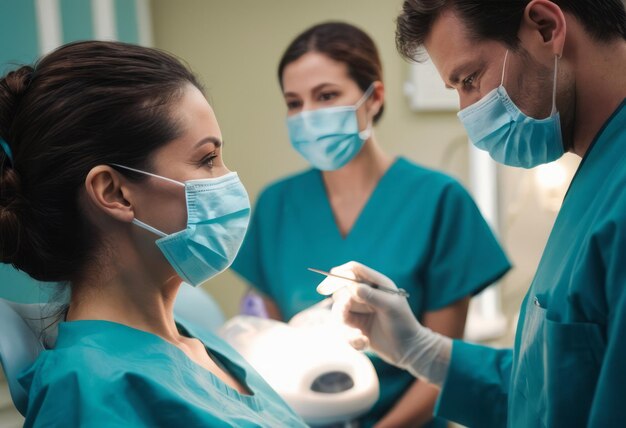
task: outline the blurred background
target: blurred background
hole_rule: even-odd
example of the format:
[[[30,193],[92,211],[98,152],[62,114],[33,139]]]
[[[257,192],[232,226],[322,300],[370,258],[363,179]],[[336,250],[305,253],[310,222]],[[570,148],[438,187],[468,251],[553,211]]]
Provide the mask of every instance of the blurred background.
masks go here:
[[[364,29],[377,43],[383,62],[386,93],[385,114],[376,131],[379,142],[392,154],[404,156],[425,166],[441,170],[459,179],[472,193],[480,192],[470,179],[486,167],[494,179],[493,205],[482,205],[514,267],[479,311],[479,316],[497,316],[503,323],[497,332],[475,337],[499,346],[511,346],[519,305],[532,278],[563,196],[579,162],[578,157],[567,155],[556,163],[531,171],[470,163],[472,155],[463,129],[456,116],[455,92],[441,93],[443,85],[427,65],[415,67],[402,60],[395,51],[394,23],[403,0],[315,0],[274,0],[265,2],[250,0],[0,0],[0,71],[3,75],[18,64],[29,63],[63,43],[87,39],[119,40],[164,49],[185,60],[205,84],[209,100],[216,112],[226,144],[224,153],[229,169],[238,171],[254,202],[260,190],[269,183],[287,174],[306,168],[305,162],[290,147],[284,122],[286,111],[279,87],[276,72],[278,60],[289,42],[308,26],[328,20],[345,20]],[[0,298],[26,303],[46,301],[57,296],[58,284],[39,284],[9,266],[0,266]],[[217,301],[228,318],[235,315],[246,285],[231,272],[226,272],[203,286]],[[9,393],[0,380],[0,427],[21,426],[22,420],[12,408]]]

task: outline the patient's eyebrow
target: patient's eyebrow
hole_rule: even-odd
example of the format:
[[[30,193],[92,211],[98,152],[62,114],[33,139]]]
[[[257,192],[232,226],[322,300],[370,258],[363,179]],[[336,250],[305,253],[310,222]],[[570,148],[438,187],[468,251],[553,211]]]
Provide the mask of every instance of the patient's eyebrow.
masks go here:
[[[194,149],[199,147],[205,144],[211,143],[215,145],[216,149],[222,146],[223,145],[223,141],[216,137],[210,136],[205,138],[204,138],[198,142],[194,145]]]

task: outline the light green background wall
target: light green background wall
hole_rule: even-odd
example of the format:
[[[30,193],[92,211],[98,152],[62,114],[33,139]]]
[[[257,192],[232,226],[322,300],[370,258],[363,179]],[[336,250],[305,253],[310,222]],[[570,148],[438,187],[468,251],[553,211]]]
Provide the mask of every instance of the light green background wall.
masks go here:
[[[265,1],[181,0],[174,2],[167,0],[154,0],[153,4],[153,20],[156,46],[172,52],[185,59],[205,83],[211,104],[215,108],[225,141],[225,159],[230,168],[238,171],[253,200],[267,183],[289,173],[306,167],[305,162],[290,148],[284,123],[285,108],[277,82],[276,69],[280,57],[290,40],[310,25],[327,20],[344,20],[359,26],[370,34],[379,47],[384,67],[386,90],[385,115],[376,130],[380,142],[389,153],[403,155],[432,167],[444,167],[449,172],[465,181],[467,173],[465,165],[467,157],[464,132],[454,113],[418,114],[410,110],[402,91],[409,67],[395,52],[393,23],[402,1],[358,0],[279,0]],[[207,287],[229,314],[233,314],[245,285],[233,274],[228,272],[209,282]]]

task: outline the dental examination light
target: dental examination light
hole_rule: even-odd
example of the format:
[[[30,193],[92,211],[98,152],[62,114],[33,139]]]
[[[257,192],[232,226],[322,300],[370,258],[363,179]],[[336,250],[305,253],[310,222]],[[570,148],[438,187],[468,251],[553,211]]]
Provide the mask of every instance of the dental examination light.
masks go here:
[[[327,300],[296,315],[287,323],[246,315],[240,315],[233,318],[220,329],[219,334],[245,358],[286,402],[311,426],[356,427],[355,419],[367,412],[379,398],[379,382],[372,363],[364,354],[353,349],[346,339],[353,330],[341,323],[330,311],[330,299]]]

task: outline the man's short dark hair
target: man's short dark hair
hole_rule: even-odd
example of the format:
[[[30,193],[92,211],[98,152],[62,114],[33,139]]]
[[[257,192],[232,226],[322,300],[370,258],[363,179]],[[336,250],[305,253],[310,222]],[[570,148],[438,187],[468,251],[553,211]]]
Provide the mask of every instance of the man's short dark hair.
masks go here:
[[[517,35],[524,11],[530,0],[405,0],[402,11],[397,19],[396,44],[401,55],[410,60],[415,60],[421,51],[425,40],[430,32],[435,21],[444,11],[451,10],[466,24],[472,38],[479,40],[494,40],[502,42],[512,48],[516,48],[519,42]],[[623,0],[551,0],[565,12],[570,14],[580,21],[588,33],[598,41],[609,41],[619,38],[626,39],[626,13]]]

